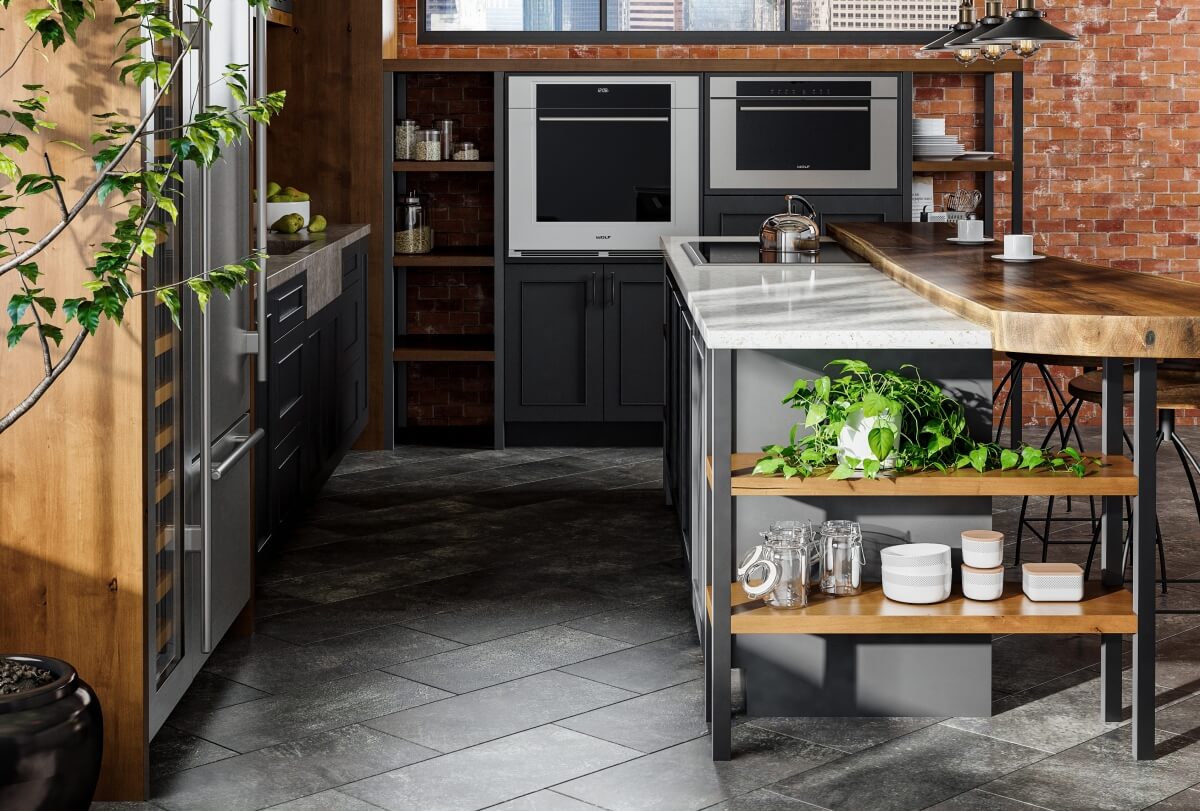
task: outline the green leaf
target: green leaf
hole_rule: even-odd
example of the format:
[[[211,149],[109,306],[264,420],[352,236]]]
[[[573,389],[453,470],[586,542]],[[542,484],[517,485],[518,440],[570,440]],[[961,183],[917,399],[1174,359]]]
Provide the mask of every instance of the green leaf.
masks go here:
[[[875,426],[868,434],[868,444],[877,461],[881,462],[887,459],[895,444],[895,434],[890,428],[882,426]]]
[[[827,376],[822,376],[814,381],[814,390],[819,399],[824,403],[828,403],[830,399],[831,385],[831,379]]]
[[[21,320],[27,311],[32,301],[32,293],[21,292],[12,295],[7,305],[7,312],[11,322],[15,324]]]
[[[31,30],[36,32],[40,23],[54,14],[54,10],[50,8],[40,8],[29,11],[24,18],[25,23]]]
[[[1020,460],[1019,454],[1010,449],[1001,450],[1000,459],[1001,470],[1009,470],[1016,466]]]
[[[54,341],[56,346],[60,346],[63,338],[63,332],[60,327],[50,324],[44,324],[39,327],[42,336]]]
[[[1071,458],[1074,462],[1078,462],[1082,461],[1082,456],[1079,451],[1072,447],[1064,447],[1061,452]]]
[[[979,472],[983,472],[985,468],[988,454],[988,449],[984,446],[979,446],[970,451],[968,455],[971,466]]]
[[[817,425],[826,419],[828,410],[827,405],[823,402],[815,402],[810,404],[806,412],[804,426],[810,428]]]
[[[17,266],[16,269],[22,277],[32,284],[36,284],[38,279],[42,275],[39,269],[38,264],[34,262],[29,262]]]
[[[1028,446],[1026,446],[1021,449],[1022,468],[1033,470],[1044,463],[1044,455],[1042,450]]]
[[[776,457],[766,457],[758,460],[753,471],[753,475],[775,475],[785,463],[784,459]]]
[[[7,345],[10,349],[14,347],[19,343],[26,331],[32,327],[34,323],[27,323],[23,324],[14,324],[7,330]]]
[[[866,477],[873,479],[877,478],[882,466],[880,461],[873,459],[864,459],[862,462],[863,471]]]
[[[212,296],[213,288],[212,283],[205,279],[201,278],[193,278],[187,280],[187,285],[196,295],[201,312],[205,311],[208,302]]]
[[[790,479],[798,475],[800,471],[795,467],[785,464],[782,469],[785,479]]]
[[[867,392],[862,399],[862,410],[865,417],[873,417],[878,416],[889,410],[889,407],[892,403],[885,397],[877,392]]]
[[[829,475],[828,479],[835,480],[843,480],[855,477],[858,472],[846,464],[839,464]]]

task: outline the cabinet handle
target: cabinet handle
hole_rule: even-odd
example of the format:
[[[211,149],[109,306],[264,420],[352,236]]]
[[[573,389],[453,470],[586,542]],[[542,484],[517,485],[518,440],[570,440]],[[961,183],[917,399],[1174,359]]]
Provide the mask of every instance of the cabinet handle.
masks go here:
[[[615,301],[615,272],[608,272],[609,286],[608,304],[613,305]]]
[[[591,288],[589,304],[594,304],[597,302],[596,293],[597,272],[591,272]]]

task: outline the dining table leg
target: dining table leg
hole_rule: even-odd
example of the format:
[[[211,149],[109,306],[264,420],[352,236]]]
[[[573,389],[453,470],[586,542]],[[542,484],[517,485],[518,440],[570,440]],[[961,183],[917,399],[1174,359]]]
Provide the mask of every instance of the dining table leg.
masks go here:
[[[1155,557],[1156,525],[1156,436],[1157,424],[1156,387],[1157,361],[1150,358],[1139,358],[1134,361],[1134,462],[1138,491],[1133,510],[1133,600],[1137,621],[1137,629],[1133,639],[1133,718],[1132,745],[1134,757],[1139,760],[1153,759],[1155,755],[1155,602],[1156,598]]]
[[[1102,452],[1105,456],[1123,455],[1124,371],[1122,359],[1106,358],[1103,362],[1102,407]],[[1105,495],[1102,499],[1101,536],[1101,578],[1104,585],[1111,587],[1123,587],[1124,572],[1122,567],[1123,525],[1122,497]],[[1118,634],[1101,635],[1101,715],[1104,722],[1121,722],[1123,709],[1122,670],[1122,636]]]

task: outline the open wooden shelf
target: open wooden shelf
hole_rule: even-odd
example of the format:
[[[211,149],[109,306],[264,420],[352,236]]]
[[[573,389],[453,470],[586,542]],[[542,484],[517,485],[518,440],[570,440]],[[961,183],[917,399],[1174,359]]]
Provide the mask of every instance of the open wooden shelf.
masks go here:
[[[273,8],[269,8],[267,12],[267,20],[268,24],[279,25],[289,27],[294,27],[293,13]]]
[[[969,160],[929,161],[913,160],[912,165],[912,171],[917,172],[982,172],[1013,171],[1013,164],[1012,160],[994,159],[987,160]]]
[[[731,630],[733,634],[1133,634],[1138,628],[1132,604],[1132,592],[1122,588],[1108,588],[1095,583],[1086,583],[1082,602],[1037,603],[1024,596],[1019,583],[1006,583],[1003,596],[997,601],[974,601],[954,593],[944,602],[927,605],[913,605],[887,600],[879,583],[866,584],[861,595],[833,597],[823,594],[814,595],[808,607],[790,610],[769,608],[760,600],[749,600],[737,583],[733,584],[731,601]],[[712,615],[711,586],[706,597],[710,619]]]
[[[977,472],[972,469],[960,470],[947,473],[932,471],[869,479],[865,478],[835,481],[823,476],[786,479],[781,475],[769,476],[752,475],[753,468],[762,453],[736,453],[731,456],[732,496],[779,496],[802,497],[831,496],[1021,496],[1029,495],[1066,496],[1137,496],[1137,481],[1131,460],[1123,456],[1103,457],[1104,467],[1092,467],[1082,479],[1069,472],[1025,471],[1020,470]],[[706,462],[706,474],[711,488],[712,464],[710,456]]]
[[[490,362],[495,360],[494,339],[492,335],[441,335],[418,334],[397,336],[393,359],[399,362],[437,361],[442,362]]]
[[[425,173],[451,172],[464,173],[481,173],[494,171],[495,166],[494,161],[457,161],[451,160],[431,161],[397,160],[393,162],[393,171]]]
[[[436,248],[427,254],[394,254],[394,267],[494,267],[494,249],[490,246],[477,248],[467,247],[458,247]]]

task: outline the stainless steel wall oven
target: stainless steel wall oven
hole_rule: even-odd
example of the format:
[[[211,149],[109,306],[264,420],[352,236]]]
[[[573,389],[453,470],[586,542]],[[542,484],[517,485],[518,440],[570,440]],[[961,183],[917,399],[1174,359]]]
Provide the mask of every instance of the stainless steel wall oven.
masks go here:
[[[899,80],[896,76],[851,75],[843,76],[717,76],[709,79],[708,187],[711,192],[780,191],[895,191],[901,186],[898,162],[900,151]]]
[[[565,256],[577,257],[658,256],[660,236],[693,234],[699,232],[699,77],[692,76],[515,76],[508,79],[508,255],[512,257]]]

